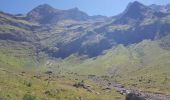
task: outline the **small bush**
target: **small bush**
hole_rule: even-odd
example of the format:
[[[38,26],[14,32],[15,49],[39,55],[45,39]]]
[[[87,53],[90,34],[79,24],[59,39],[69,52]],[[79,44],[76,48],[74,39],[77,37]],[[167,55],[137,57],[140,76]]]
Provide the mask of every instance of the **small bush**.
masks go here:
[[[29,95],[30,94],[26,94],[23,96],[23,100],[36,100],[35,96]]]
[[[24,83],[27,87],[31,87],[32,85],[32,83],[28,81],[25,81]]]
[[[78,82],[73,85],[73,86],[77,88],[82,87],[84,87],[84,81],[83,80],[80,82]]]

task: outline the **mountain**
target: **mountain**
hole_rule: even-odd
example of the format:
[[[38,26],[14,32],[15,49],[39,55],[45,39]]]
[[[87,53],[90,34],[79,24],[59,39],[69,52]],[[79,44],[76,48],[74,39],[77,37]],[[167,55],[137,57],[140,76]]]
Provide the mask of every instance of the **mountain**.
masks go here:
[[[41,26],[34,26],[34,30],[32,27],[29,31],[34,31],[34,35],[36,35],[38,42],[36,42],[41,48],[42,51],[45,52],[51,56],[59,58],[65,58],[73,54],[86,55],[90,57],[95,57],[101,54],[105,50],[109,49],[118,44],[128,45],[141,42],[146,39],[152,39],[150,40],[158,39],[169,34],[170,30],[168,18],[169,18],[169,14],[153,10],[148,6],[146,6],[136,1],[129,4],[124,12],[115,17],[108,18],[104,16],[89,16],[85,13],[81,11],[77,8],[66,10],[59,10],[52,7],[46,4],[41,5],[35,8],[27,14],[26,18],[21,18],[32,23],[38,24]]]
[[[35,27],[37,26],[32,23],[30,23],[26,21],[21,18],[18,18],[13,15],[2,12],[0,12],[0,20],[1,26],[0,24],[1,28],[0,32],[1,34],[1,40],[7,40],[22,41],[33,41],[37,38],[36,37],[32,32],[33,27]]]
[[[0,56],[1,54],[0,61],[0,66],[7,66],[16,67],[32,66],[35,64],[36,60],[36,51],[37,51],[39,47],[38,42],[38,37],[34,34],[33,29],[36,27],[38,27],[38,25],[29,22],[20,17],[15,17],[17,16],[9,14],[2,12],[0,12],[0,24],[1,22],[0,29]]]
[[[12,15],[3,13],[1,13],[1,26],[3,30],[1,30],[1,40],[21,41],[30,43],[36,47],[39,51],[44,52],[50,56],[58,58],[66,58],[73,54],[83,55],[87,55],[89,57],[95,57],[101,55],[103,51],[111,48],[116,45],[121,44],[128,46],[129,45],[140,42],[146,39],[150,39],[152,40],[159,39],[167,35],[169,35],[170,31],[169,14],[167,13],[157,11],[153,10],[150,6],[146,6],[136,1],[129,4],[123,13],[122,12],[119,16],[108,18],[104,16],[89,16],[85,13],[81,11],[77,8],[66,10],[59,10],[52,7],[47,4],[40,5],[32,10],[25,16]]]
[[[133,23],[141,21],[147,18],[152,18],[159,17],[159,18],[163,16],[164,16],[164,14],[160,12],[156,12],[149,7],[142,4],[136,1],[132,3],[129,3],[129,4],[126,9],[119,17],[114,23],[123,24],[135,24]]]
[[[136,1],[135,2],[128,4],[127,8],[126,9],[121,15],[119,18],[120,19],[116,22],[121,23],[128,23],[126,22],[133,20],[131,21],[135,20],[133,21],[143,20],[144,18],[150,16],[148,14],[153,12],[146,6]]]
[[[45,23],[43,24],[50,22],[47,20],[51,19],[49,20],[53,20],[53,16],[54,17],[56,12],[60,12],[61,11],[57,10],[46,4],[42,5],[41,5],[35,8],[27,14],[27,20],[36,22]],[[58,20],[57,18],[56,20]]]
[[[96,19],[101,20],[101,19],[103,20],[108,17],[102,16],[90,16],[85,13],[81,11],[77,8],[73,8],[68,10],[62,10],[56,9],[47,4],[42,4],[44,5],[41,5],[35,8],[27,14],[27,18],[26,19],[30,21],[37,22],[41,24],[48,24],[57,23],[58,21],[65,20],[69,20],[82,21],[86,21],[91,19],[96,20],[94,19],[98,20]]]
[[[95,28],[96,32],[106,33],[105,36],[107,39],[113,40],[119,44],[129,45],[130,44],[141,42],[142,40],[149,39],[153,40],[157,38],[159,38],[168,34],[169,34],[169,21],[166,19],[169,18],[169,14],[153,11],[155,10],[150,9],[150,7],[144,5],[138,2],[132,2],[134,3],[130,3],[124,12],[117,17],[116,18],[112,23],[108,24],[97,29],[96,30]],[[164,19],[168,21],[164,23]]]
[[[164,6],[160,5],[153,4],[149,6],[150,8],[156,11],[159,11],[165,13],[170,13],[170,4],[168,4]]]
[[[104,16],[89,16],[85,13],[81,11],[77,8],[66,10],[62,10],[56,9],[46,4],[41,5],[35,8],[28,13],[25,18],[20,16],[14,16],[14,19],[21,20],[34,25],[20,25],[22,29],[26,29],[30,33],[29,36],[24,36],[29,34],[22,35],[23,37],[31,38],[33,37],[37,39],[29,40],[40,47],[40,51],[44,52],[49,55],[53,57],[60,58],[66,58],[71,55],[74,54],[82,55],[86,55],[90,57],[95,57],[102,54],[103,51],[113,47],[118,44],[122,44],[127,46],[131,44],[138,43],[146,39],[152,39],[150,40],[158,39],[165,36],[169,34],[170,31],[169,14],[167,13],[156,11],[150,8],[150,6],[146,6],[136,1],[135,2],[129,3],[127,7],[124,12],[117,16],[108,18]],[[14,30],[10,32],[12,35]],[[22,41],[22,38],[18,39]],[[18,37],[20,36],[15,36]]]
[[[78,10],[80,9],[76,8],[75,8],[67,10],[59,10],[52,7],[47,4],[42,4],[44,5],[41,5],[35,8],[27,14],[27,19],[31,21],[37,22],[41,24],[46,24],[55,23],[62,20],[66,20],[67,19],[80,21],[87,20],[89,16],[85,13]]]

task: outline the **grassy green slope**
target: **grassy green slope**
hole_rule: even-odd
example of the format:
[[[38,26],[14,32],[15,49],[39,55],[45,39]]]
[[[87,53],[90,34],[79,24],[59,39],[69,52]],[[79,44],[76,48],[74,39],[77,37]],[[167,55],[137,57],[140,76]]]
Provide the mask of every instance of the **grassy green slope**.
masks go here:
[[[16,18],[15,16],[1,12],[0,13],[0,24],[1,22],[0,29],[0,67],[9,68],[24,68],[33,67],[37,66],[37,60],[36,56],[37,56],[36,52],[36,48],[35,44],[36,40],[37,39],[35,34],[29,29],[32,27],[36,26],[38,25],[31,22],[29,22],[21,18]]]
[[[145,40],[140,43],[132,45],[125,47],[122,45],[117,46],[112,49],[107,51],[104,55],[98,56],[97,58],[93,58],[82,61],[74,56],[70,57],[70,58],[63,61],[61,65],[62,66],[71,71],[86,75],[91,74],[100,75],[105,75],[109,76],[113,79],[123,84],[128,87],[132,87],[132,86],[140,88],[146,91],[164,92],[166,93],[170,92],[170,66],[169,68],[170,62],[169,60],[170,56],[170,51],[161,47],[159,41],[155,41]]]
[[[13,70],[14,71],[9,71],[3,68],[0,68],[0,98],[3,100],[49,100],[75,100],[79,99],[92,100],[111,100],[109,99],[116,100],[123,100],[124,98],[123,96],[113,90],[112,90],[108,92],[101,89],[105,87],[102,87],[102,88],[92,82],[88,81],[85,81],[85,84],[87,84],[91,86],[94,92],[90,92],[83,88],[77,88],[72,85],[75,84],[76,81],[72,80],[70,80],[66,77],[54,76],[51,77],[49,84],[48,82],[48,78],[49,76],[45,74],[36,72],[26,72],[24,73]],[[33,99],[28,99],[28,98],[32,98]]]
[[[5,41],[1,40],[0,43],[0,66],[3,67],[10,67],[19,68],[26,67],[30,67],[34,65],[35,67],[36,62],[35,62],[36,60],[34,56],[35,54],[35,50],[34,46],[26,42],[22,42],[20,43],[13,41]]]

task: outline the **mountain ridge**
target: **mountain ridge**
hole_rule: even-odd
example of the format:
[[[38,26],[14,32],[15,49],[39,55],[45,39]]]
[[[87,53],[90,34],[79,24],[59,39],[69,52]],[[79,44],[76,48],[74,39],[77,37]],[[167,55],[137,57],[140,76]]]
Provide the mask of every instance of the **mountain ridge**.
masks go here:
[[[67,10],[62,10],[56,9],[47,4],[43,4],[41,5],[40,5],[35,8],[29,12],[27,13],[27,17],[26,19],[31,21],[38,22],[41,24],[45,24],[56,23],[59,21],[64,20],[69,20],[82,21],[86,21],[90,19],[94,19],[92,20],[99,19],[104,19],[108,17],[104,16],[90,16],[84,12],[79,10],[79,9],[75,7],[76,8],[72,8]]]
[[[5,24],[3,27],[9,26],[13,26],[19,25],[17,29],[21,28],[24,30],[25,27],[28,33],[33,33],[31,36],[25,35],[25,30],[22,37],[25,37],[33,39],[32,37],[36,37],[36,39],[30,41],[36,44],[41,45],[41,50],[45,52],[51,56],[58,58],[58,57],[65,58],[73,54],[86,55],[90,57],[94,57],[100,55],[103,51],[108,49],[118,44],[128,45],[141,42],[146,39],[154,40],[156,38],[162,37],[168,35],[170,31],[169,29],[169,25],[168,21],[164,22],[164,20],[168,20],[169,13],[157,12],[150,8],[150,6],[146,6],[136,1],[129,4],[123,13],[116,17],[112,17],[108,18],[103,16],[90,16],[76,8],[71,9],[67,10],[62,10],[56,9],[47,4],[40,5],[32,10],[27,14],[26,18],[22,18],[12,17],[8,14],[10,21],[12,18],[16,24],[6,24],[9,21],[1,21]],[[15,29],[9,31],[12,36],[12,33]],[[28,20],[32,24],[26,24]],[[23,24],[19,22],[25,22]],[[3,35],[1,36],[7,37]],[[95,20],[100,19],[102,20]]]

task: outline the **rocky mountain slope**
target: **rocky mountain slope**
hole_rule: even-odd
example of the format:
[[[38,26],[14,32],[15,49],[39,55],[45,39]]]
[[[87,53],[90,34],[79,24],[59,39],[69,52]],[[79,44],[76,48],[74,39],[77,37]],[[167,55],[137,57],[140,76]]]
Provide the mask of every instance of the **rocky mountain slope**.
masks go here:
[[[164,6],[152,4],[151,6],[150,4],[150,8],[156,11],[158,11],[166,13],[170,13],[170,4],[168,4]]]
[[[52,57],[60,58],[64,58],[68,57],[73,54],[82,55],[86,55],[89,57],[95,57],[101,55],[103,51],[111,48],[119,44],[122,44],[126,46],[136,43],[138,43],[146,39],[156,40],[168,35],[170,31],[170,22],[169,18],[170,16],[168,12],[163,12],[160,10],[155,11],[153,5],[149,6],[146,6],[136,1],[129,4],[123,13],[122,13],[117,16],[109,18],[104,16],[89,16],[85,13],[81,11],[77,8],[66,10],[62,10],[56,9],[52,7],[47,4],[41,5],[35,8],[31,11],[25,16],[17,16],[9,14],[2,12],[0,14],[1,19],[0,20],[1,24],[0,37],[1,41],[7,42],[7,40],[18,43],[27,42],[25,43],[30,44],[33,46],[36,56],[37,56],[39,52],[43,52]],[[168,4],[164,7],[168,9]]]

